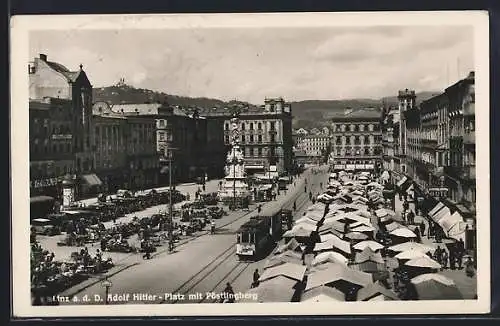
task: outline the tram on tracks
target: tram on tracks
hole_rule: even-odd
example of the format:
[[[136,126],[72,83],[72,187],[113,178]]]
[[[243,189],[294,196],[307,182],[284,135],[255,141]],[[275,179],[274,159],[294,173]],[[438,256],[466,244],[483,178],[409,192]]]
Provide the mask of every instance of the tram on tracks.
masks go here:
[[[292,211],[280,208],[273,210],[269,209],[263,212],[263,215],[252,216],[249,221],[242,225],[237,232],[236,254],[240,260],[257,260],[266,256],[274,247],[280,239],[284,232],[292,227],[293,219]]]

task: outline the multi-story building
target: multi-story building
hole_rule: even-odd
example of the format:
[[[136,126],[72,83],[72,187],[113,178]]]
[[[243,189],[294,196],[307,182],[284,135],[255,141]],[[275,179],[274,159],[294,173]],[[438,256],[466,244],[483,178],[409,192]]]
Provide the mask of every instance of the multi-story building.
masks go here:
[[[444,186],[444,168],[447,164],[447,152],[448,142],[446,128],[447,124],[444,118],[447,110],[447,100],[445,94],[440,94],[420,103],[420,115],[421,129],[420,142],[421,146],[420,151],[420,157],[415,162],[415,172],[414,179],[421,189],[426,189],[431,193],[437,193],[439,197],[447,195]]]
[[[349,109],[345,111],[343,115],[339,115],[332,119],[332,126],[333,170],[360,171],[373,171],[379,168],[381,164],[380,160],[382,153],[382,134],[380,124],[381,113],[379,109],[368,108],[356,110]]]
[[[399,129],[400,119],[399,108],[390,107],[382,109],[382,123],[381,127],[382,133],[382,163],[384,171],[387,171],[389,178],[385,180],[387,181],[391,180],[393,184],[396,182],[392,173],[396,168],[396,165],[399,165],[400,160],[397,154],[399,153]]]
[[[92,86],[81,64],[79,70],[73,72],[59,63],[48,61],[46,54],[41,54],[28,64],[29,83],[29,93],[30,101],[35,102],[50,98],[60,101],[66,100],[68,104],[52,106],[51,111],[59,112],[63,118],[54,122],[71,130],[71,145],[74,158],[74,168],[71,172],[78,186],[75,192],[83,194],[89,191],[93,186],[100,185],[100,181],[92,175],[93,165],[93,154],[91,146],[92,104]],[[68,134],[60,133],[59,129],[54,135],[54,142],[51,146],[59,147],[55,142],[63,142],[67,145],[70,136],[57,136]]]
[[[43,194],[58,198],[61,194],[60,183],[67,174],[75,174],[75,159],[73,149],[73,136],[71,108],[71,102],[64,99],[50,98],[46,98],[42,100],[33,100],[29,102],[29,121],[30,125],[29,129],[30,167],[30,191],[31,195],[39,195]]]
[[[96,102],[93,108],[93,117],[94,127],[92,136],[94,153],[94,162],[95,172],[102,181],[104,186],[104,191],[113,193],[122,188],[126,188],[126,181],[124,172],[129,168],[127,165],[127,148],[128,144],[125,137],[127,125],[126,117],[120,114],[113,112],[107,104],[103,102]]]
[[[416,94],[414,90],[405,89],[398,92],[398,107],[400,119],[399,130],[399,146],[397,154],[399,160],[396,161],[396,166],[395,172],[396,176],[400,178],[408,173],[407,168],[407,163],[408,147],[409,140],[407,134],[407,115],[411,115],[413,117],[415,112],[414,109],[416,105]],[[416,129],[416,125],[410,121],[410,129]],[[417,137],[414,130],[411,137],[412,141]],[[416,148],[417,144],[412,144],[412,149]],[[407,111],[411,111],[412,113],[406,114]]]
[[[475,172],[475,103],[474,74],[472,71],[467,77],[450,86],[442,93],[422,102],[419,106],[414,105],[416,98],[413,91],[399,91],[399,112],[401,119],[399,134],[399,139],[401,143],[399,154],[401,161],[400,167],[407,167],[399,170],[397,163],[392,170],[396,182],[403,180],[409,180],[414,185],[417,202],[423,201],[430,196],[441,201],[453,212],[458,211],[465,219],[469,227],[466,237],[466,243],[469,249],[474,246],[473,235],[475,212],[476,193]],[[386,134],[387,144],[384,153],[384,168],[388,170],[392,169],[390,151],[390,133],[394,133],[395,126],[388,114],[384,120],[384,130]]]
[[[298,147],[301,142],[309,133],[306,129],[302,128],[301,128],[297,130],[292,130],[293,147],[294,146],[298,148]]]
[[[330,151],[331,143],[331,139],[329,135],[321,134],[310,134],[305,136],[298,145],[298,148],[302,149],[306,154],[310,161],[318,160],[322,158],[327,156],[327,151]]]
[[[159,184],[168,184],[170,177],[174,182],[183,181],[193,181],[197,178],[210,177],[220,177],[223,171],[225,160],[225,150],[223,140],[222,124],[199,116],[198,110],[191,110],[160,103],[148,103],[146,104],[117,104],[112,107],[113,112],[125,114],[127,117],[138,116],[155,120],[155,136],[154,143],[158,157],[160,174],[159,179]],[[172,175],[168,172],[171,165]]]
[[[257,107],[215,108],[211,110],[206,110],[200,113],[201,116],[205,116],[209,120],[224,116],[224,142],[228,147],[230,140],[230,120],[233,115],[238,115],[240,126],[240,137],[239,142],[244,154],[246,174],[250,175],[257,173],[267,173],[271,171],[280,174],[288,172],[292,167],[292,150],[293,146],[292,133],[292,120],[291,107],[281,98],[274,99],[265,99],[265,106]]]
[[[449,124],[449,165],[446,170],[446,183],[450,192],[449,196],[451,200],[457,204],[459,210],[464,214],[475,213],[476,194],[475,169],[475,78],[473,71],[465,78],[444,90],[449,102],[448,112]]]

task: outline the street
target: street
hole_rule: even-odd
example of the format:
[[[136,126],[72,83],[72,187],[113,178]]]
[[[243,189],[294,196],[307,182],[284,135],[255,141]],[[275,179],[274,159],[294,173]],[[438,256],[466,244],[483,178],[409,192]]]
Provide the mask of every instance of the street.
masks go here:
[[[151,260],[141,260],[138,254],[131,256],[130,260],[138,264],[109,278],[112,284],[108,294],[130,294],[129,300],[109,302],[112,304],[135,303],[185,303],[208,302],[215,300],[205,300],[205,292],[221,292],[227,282],[231,283],[235,291],[246,292],[250,287],[253,273],[255,269],[261,270],[265,259],[252,263],[240,263],[235,253],[236,236],[235,231],[255,212],[255,207],[249,212],[232,212],[222,219],[218,220],[216,234],[212,235],[207,234],[194,238],[183,245],[178,245],[172,253],[167,252],[159,254]],[[310,203],[308,195],[310,191],[316,195],[320,190],[320,183],[326,180],[326,170],[321,173],[313,174],[308,170],[295,182],[295,186],[291,184],[285,194],[283,190],[277,200],[263,203],[263,211],[275,207],[292,208],[294,200],[297,205],[297,211],[294,218],[300,216]],[[105,290],[98,281],[97,283],[76,294],[76,298],[82,298],[86,295],[93,298],[96,293],[104,298]],[[133,300],[136,293],[151,294],[149,298],[142,297],[141,300]],[[75,293],[74,289],[70,289],[61,294],[70,296]],[[308,178],[307,192],[304,192],[304,178]],[[189,298],[189,294],[194,295],[201,292],[203,296]],[[92,301],[88,304],[103,304],[99,301]]]

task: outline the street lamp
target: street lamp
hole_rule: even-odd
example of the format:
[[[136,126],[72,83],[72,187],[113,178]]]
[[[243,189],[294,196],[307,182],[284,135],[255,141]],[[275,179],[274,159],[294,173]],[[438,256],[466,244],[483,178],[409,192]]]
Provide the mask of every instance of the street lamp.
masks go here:
[[[173,223],[173,213],[172,194],[173,190],[172,175],[172,167],[173,155],[172,155],[174,150],[177,150],[177,148],[168,148],[168,152],[169,172],[169,222],[168,231],[169,241],[172,241]]]
[[[108,304],[108,300],[109,290],[112,286],[112,282],[108,280],[107,276],[106,279],[105,277],[101,283],[101,286],[105,288],[105,302],[106,306]]]

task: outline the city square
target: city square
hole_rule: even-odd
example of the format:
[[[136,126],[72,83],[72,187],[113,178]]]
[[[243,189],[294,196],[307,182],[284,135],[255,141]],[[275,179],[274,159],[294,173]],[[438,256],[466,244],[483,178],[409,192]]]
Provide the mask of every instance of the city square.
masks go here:
[[[476,201],[476,71],[470,45],[474,36],[467,27],[415,27],[362,28],[322,31],[245,30],[221,31],[218,35],[204,31],[103,33],[99,34],[110,43],[110,50],[94,44],[95,32],[75,32],[75,38],[56,32],[33,32],[27,74],[29,81],[29,137],[30,225],[31,305],[42,306],[233,303],[410,301],[478,299],[478,225]],[[116,64],[110,62],[111,54],[125,51],[124,40],[134,37],[145,42],[162,38],[185,47],[156,59],[154,67],[134,49]],[[435,62],[416,57],[415,66],[404,79],[394,80],[399,73],[387,67],[406,69],[401,59],[408,54],[398,46],[410,40],[436,56]],[[344,77],[375,66],[347,50],[381,61],[376,78],[352,81]],[[368,42],[365,32],[385,43],[390,52],[349,42],[347,36]],[[72,57],[56,52],[61,45],[87,47],[93,55]],[[325,55],[338,71],[345,70],[337,87],[325,85],[333,70],[323,65]],[[300,34],[311,46],[311,60],[291,42]],[[244,46],[229,42],[236,34],[253,43],[255,56]],[[300,62],[318,75],[292,77]],[[290,51],[290,56],[278,64],[279,46],[268,46],[274,41]],[[224,85],[217,89],[209,82],[225,70]],[[122,70],[123,63],[147,71],[139,78],[134,70]],[[240,85],[243,71],[259,82]],[[221,53],[234,46],[234,59],[221,59]],[[284,74],[282,80],[271,77],[276,70]],[[433,34],[439,42],[425,41]],[[208,45],[201,41],[205,37],[215,43]],[[184,58],[192,64],[181,69]],[[191,79],[193,73],[206,83]],[[344,49],[335,42],[347,42]],[[105,72],[101,60],[108,60]]]

